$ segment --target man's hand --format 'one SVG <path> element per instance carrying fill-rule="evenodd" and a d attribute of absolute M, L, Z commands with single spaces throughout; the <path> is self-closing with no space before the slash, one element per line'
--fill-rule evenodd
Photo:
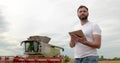
<path fill-rule="evenodd" d="M 86 41 L 84 37 L 81 37 L 74 34 L 71 35 L 72 37 L 76 42 L 85 43 L 85 41 Z"/>
<path fill-rule="evenodd" d="M 72 49 L 74 47 L 77 41 L 73 35 L 71 35 L 70 46 Z"/>

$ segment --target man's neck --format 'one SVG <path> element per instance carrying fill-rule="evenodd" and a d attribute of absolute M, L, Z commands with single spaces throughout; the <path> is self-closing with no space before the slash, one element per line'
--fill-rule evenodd
<path fill-rule="evenodd" d="M 87 20 L 81 20 L 81 25 L 83 25 L 87 23 L 89 21 Z"/>

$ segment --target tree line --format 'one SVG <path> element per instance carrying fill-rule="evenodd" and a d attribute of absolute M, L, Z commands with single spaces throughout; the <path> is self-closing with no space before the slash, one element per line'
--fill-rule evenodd
<path fill-rule="evenodd" d="M 99 56 L 99 61 L 108 60 L 113 60 L 111 61 L 116 60 L 120 60 L 120 57 L 108 58 L 103 57 L 105 56 Z"/>

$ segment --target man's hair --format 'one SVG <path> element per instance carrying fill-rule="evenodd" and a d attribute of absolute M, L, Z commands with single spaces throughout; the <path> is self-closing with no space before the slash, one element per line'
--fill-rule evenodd
<path fill-rule="evenodd" d="M 86 6 L 82 5 L 78 7 L 77 11 L 81 8 L 86 8 L 88 12 L 88 8 Z"/>

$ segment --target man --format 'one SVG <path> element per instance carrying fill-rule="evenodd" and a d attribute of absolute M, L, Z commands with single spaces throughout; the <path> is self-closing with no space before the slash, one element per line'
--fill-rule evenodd
<path fill-rule="evenodd" d="M 74 55 L 75 59 L 74 63 L 98 63 L 98 60 L 97 49 L 99 49 L 101 45 L 101 30 L 98 25 L 94 23 L 89 21 L 88 19 L 89 11 L 88 13 L 88 8 L 85 6 L 82 5 L 78 8 L 77 13 L 77 14 L 80 20 L 80 22 L 75 28 L 76 30 L 80 30 L 80 28 L 83 32 L 85 36 L 85 38 L 84 37 L 80 37 L 74 34 L 71 35 L 70 47 L 73 48 L 74 46 Z M 86 40 L 84 39 L 86 38 Z"/>

